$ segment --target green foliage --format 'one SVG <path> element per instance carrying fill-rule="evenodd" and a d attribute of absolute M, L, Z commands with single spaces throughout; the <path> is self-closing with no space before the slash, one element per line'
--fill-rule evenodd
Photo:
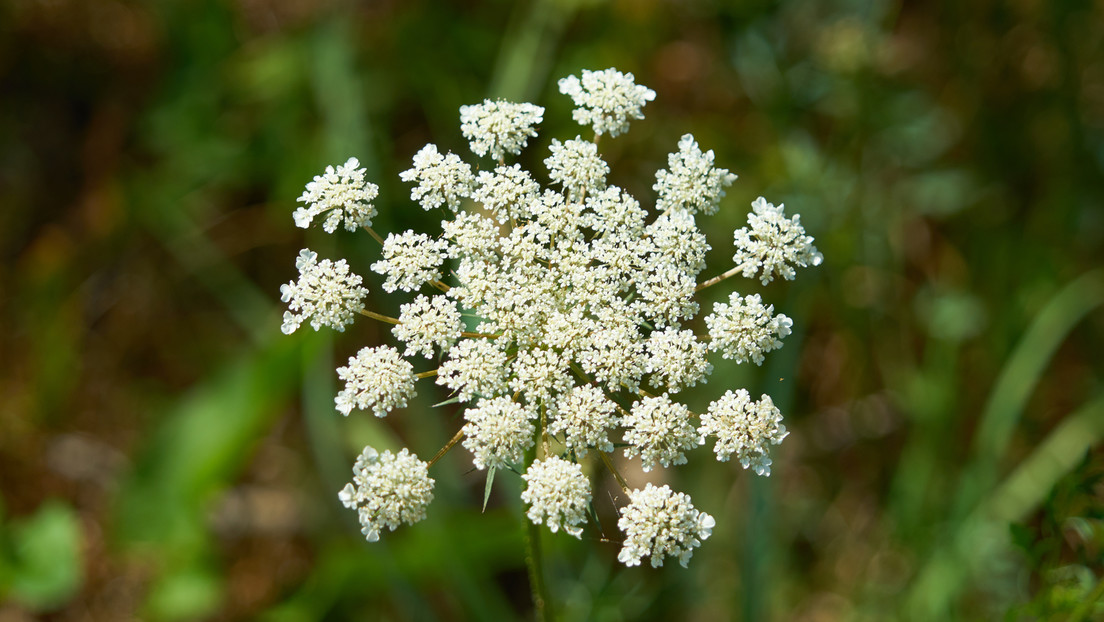
<path fill-rule="evenodd" d="M 53 611 L 59 609 L 77 593 L 82 584 L 82 571 L 81 532 L 77 517 L 71 507 L 56 501 L 46 503 L 31 516 L 0 526 L 0 596 L 8 597 L 35 612 Z"/>

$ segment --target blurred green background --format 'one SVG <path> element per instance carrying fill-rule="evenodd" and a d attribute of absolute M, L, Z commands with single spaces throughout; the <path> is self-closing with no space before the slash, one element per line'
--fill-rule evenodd
<path fill-rule="evenodd" d="M 439 486 L 427 520 L 368 545 L 336 495 L 363 443 L 432 455 L 459 426 L 454 407 L 429 408 L 444 397 L 424 380 L 412 408 L 383 420 L 334 412 L 335 366 L 364 345 L 390 342 L 386 330 L 365 320 L 345 332 L 280 334 L 279 284 L 294 278 L 294 256 L 304 246 L 347 259 L 372 288 L 371 308 L 392 313 L 405 298 L 384 296 L 369 266 L 379 249 L 367 236 L 299 231 L 290 216 L 303 185 L 326 166 L 356 155 L 381 187 L 377 231 L 438 231 L 396 176 L 427 141 L 466 155 L 457 108 L 492 96 L 545 104 L 543 132 L 521 159 L 538 172 L 549 140 L 581 133 L 555 80 L 584 68 L 630 71 L 658 94 L 629 134 L 601 143 L 615 182 L 649 203 L 654 172 L 686 131 L 739 176 L 717 216 L 699 219 L 713 246 L 711 272 L 728 268 L 732 230 L 743 224 L 750 201 L 761 194 L 799 214 L 827 260 L 791 284 L 733 280 L 704 292 L 703 308 L 731 291 L 758 292 L 795 320 L 796 333 L 758 370 L 719 361 L 711 383 L 686 395 L 696 409 L 737 385 L 773 395 L 793 433 L 775 453 L 774 474 L 762 480 L 699 449 L 689 465 L 661 475 L 718 519 L 713 537 L 695 554 L 689 568 L 627 569 L 616 563 L 617 546 L 589 528 L 583 541 L 545 534 L 549 589 L 563 619 L 807 620 L 1104 619 L 1104 311 L 1104 5 L 1072 0 L 1006 2 L 546 0 L 514 2 L 239 0 L 6 0 L 0 11 L 0 620 L 505 620 L 532 616 L 515 477 L 500 476 L 486 512 L 481 514 L 483 480 L 459 447 L 433 470 Z M 617 538 L 612 500 L 603 506 L 605 532 Z"/>

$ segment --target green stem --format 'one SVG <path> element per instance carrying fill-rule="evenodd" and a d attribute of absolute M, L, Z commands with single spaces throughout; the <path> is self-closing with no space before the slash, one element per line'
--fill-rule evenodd
<path fill-rule="evenodd" d="M 463 438 L 463 429 L 456 431 L 456 433 L 436 455 L 429 461 L 428 466 L 432 466 L 439 460 L 454 446 Z"/>
<path fill-rule="evenodd" d="M 383 315 L 364 309 L 359 311 L 360 314 L 373 319 L 396 325 L 401 323 L 398 319 Z"/>
<path fill-rule="evenodd" d="M 733 276 L 742 271 L 742 266 L 736 266 L 720 275 L 712 278 L 700 284 L 695 287 L 695 293 Z"/>
<path fill-rule="evenodd" d="M 532 594 L 536 621 L 555 620 L 543 570 L 543 556 L 540 538 L 541 534 L 539 525 L 530 520 L 522 507 L 521 520 L 525 525 L 526 563 Z M 534 444 L 526 453 L 526 469 L 536 461 L 539 442 L 544 433 L 544 422 L 543 415 L 534 433 Z"/>
<path fill-rule="evenodd" d="M 555 619 L 543 571 L 543 557 L 540 539 L 540 526 L 532 521 L 523 513 L 521 518 L 526 525 L 526 561 L 535 613 L 535 617 L 538 622 L 550 621 Z"/>
<path fill-rule="evenodd" d="M 370 227 L 365 226 L 361 228 L 366 231 L 375 241 L 382 245 L 385 243 L 382 237 Z"/>
<path fill-rule="evenodd" d="M 500 334 L 491 334 L 471 332 L 462 332 L 460 336 L 467 338 L 482 338 L 495 339 L 501 336 Z"/>
<path fill-rule="evenodd" d="M 608 456 L 605 452 L 599 451 L 597 452 L 606 468 L 613 474 L 619 485 L 626 494 L 628 494 L 630 490 L 626 481 L 617 470 Z"/>

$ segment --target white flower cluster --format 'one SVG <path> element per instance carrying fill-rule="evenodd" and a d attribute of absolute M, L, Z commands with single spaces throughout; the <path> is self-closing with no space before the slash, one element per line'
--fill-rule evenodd
<path fill-rule="evenodd" d="M 673 491 L 666 485 L 658 488 L 649 482 L 643 490 L 635 489 L 629 494 L 630 502 L 621 512 L 618 526 L 625 534 L 625 541 L 617 559 L 628 566 L 639 565 L 643 557 L 650 557 L 652 567 L 660 567 L 668 556 L 676 557 L 682 566 L 686 567 L 694 549 L 711 535 L 715 522 L 712 516 L 696 509 L 687 494 Z"/>
<path fill-rule="evenodd" d="M 355 357 L 350 357 L 348 366 L 337 368 L 338 378 L 346 382 L 345 389 L 339 392 L 335 399 L 337 410 L 347 417 L 354 408 L 364 410 L 371 409 L 377 417 L 382 417 L 395 408 L 406 408 L 407 399 L 416 395 L 415 386 L 416 379 L 411 364 L 401 357 L 397 350 L 388 346 L 362 348 Z"/>
<path fill-rule="evenodd" d="M 482 104 L 460 106 L 461 130 L 464 137 L 469 140 L 472 151 L 481 156 L 490 155 L 492 159 L 500 160 L 508 153 L 516 155 L 527 145 L 528 139 L 537 135 L 535 126 L 543 121 L 544 108 L 527 103 L 485 100 Z"/>
<path fill-rule="evenodd" d="M 286 334 L 293 333 L 308 318 L 314 331 L 325 325 L 342 332 L 345 325 L 352 323 L 354 316 L 364 308 L 362 300 L 369 291 L 361 286 L 362 280 L 360 276 L 350 272 L 345 260 L 332 261 L 327 259 L 318 262 L 316 253 L 307 249 L 302 249 L 296 263 L 300 279 L 281 286 L 281 300 L 289 304 L 289 310 L 284 313 L 281 330 Z"/>
<path fill-rule="evenodd" d="M 418 202 L 426 211 L 445 205 L 454 211 L 458 208 L 461 200 L 470 194 L 474 179 L 471 167 L 454 154 L 441 155 L 435 145 L 428 144 L 415 155 L 412 168 L 400 173 L 400 178 L 407 182 L 416 181 L 417 185 L 411 191 L 411 200 Z"/>
<path fill-rule="evenodd" d="M 322 228 L 328 233 L 333 233 L 343 219 L 345 228 L 351 232 L 360 227 L 370 225 L 377 212 L 371 203 L 378 195 L 378 186 L 365 180 L 365 169 L 359 168 L 360 162 L 355 158 L 351 158 L 344 164 L 337 167 L 327 166 L 323 174 L 315 177 L 307 184 L 304 193 L 296 200 L 308 205 L 296 209 L 293 215 L 295 223 L 299 228 L 308 228 L 315 217 L 329 211 Z"/>
<path fill-rule="evenodd" d="M 447 242 L 440 240 L 434 240 L 425 234 L 417 234 L 412 231 L 407 231 L 399 235 L 389 234 L 383 245 L 383 260 L 374 263 L 370 268 L 375 272 L 387 277 L 382 289 L 390 293 L 398 289 L 408 292 L 416 290 L 424 284 L 441 278 L 440 267 L 444 260 L 443 253 L 447 251 Z"/>
<path fill-rule="evenodd" d="M 738 266 L 711 280 L 700 279 L 710 247 L 695 218 L 715 213 L 735 175 L 716 165 L 713 151 L 703 152 L 692 135 L 683 136 L 665 168 L 657 173 L 650 207 L 606 180 L 611 169 L 597 149 L 598 136 L 623 134 L 655 92 L 634 83 L 633 76 L 612 69 L 563 79 L 559 88 L 575 100 L 574 120 L 594 128 L 595 140 L 553 140 L 545 163 L 552 186 L 544 189 L 520 164 L 504 164 L 506 154 L 519 155 L 543 118 L 543 107 L 492 100 L 461 108 L 461 131 L 475 153 L 498 161 L 494 168 L 476 171 L 454 154 L 443 155 L 430 143 L 400 177 L 414 186 L 410 197 L 425 208 L 448 207 L 440 236 L 407 232 L 389 235 L 372 270 L 386 277 L 383 289 L 415 293 L 395 319 L 360 308 L 366 291 L 343 263 L 318 262 L 308 250 L 300 259 L 300 281 L 283 287 L 290 305 L 285 333 L 306 319 L 340 329 L 358 312 L 394 324 L 393 335 L 406 346 L 403 352 L 388 346 L 363 349 L 337 372 L 346 385 L 335 401 L 338 411 L 371 410 L 377 417 L 407 405 L 417 379 L 432 376 L 464 406 L 464 424 L 446 450 L 461 441 L 479 470 L 509 469 L 523 474 L 529 520 L 579 537 L 587 519 L 591 493 L 582 461 L 599 462 L 611 470 L 630 498 L 618 521 L 625 538 L 619 560 L 637 566 L 645 556 L 657 567 L 670 555 L 684 564 L 713 528 L 713 518 L 695 509 L 688 495 L 650 484 L 630 492 L 610 455 L 616 451 L 645 471 L 687 463 L 689 453 L 712 439 L 718 461 L 735 456 L 744 467 L 766 476 L 771 466 L 768 450 L 787 435 L 770 397 L 752 403 L 746 391 L 730 391 L 699 415 L 673 397 L 686 388 L 704 384 L 711 373 L 710 351 L 735 361 L 760 363 L 791 331 L 792 321 L 755 295 L 733 294 L 703 319 L 709 335 L 702 335 L 696 291 L 737 274 L 792 277 L 794 267 L 820 264 L 820 256 L 797 221 L 759 199 L 746 229 L 736 233 Z M 386 465 L 410 462 L 405 453 L 359 459 L 356 486 L 342 491 L 342 500 L 359 509 L 369 537 L 425 510 L 392 490 L 413 485 Z M 439 359 L 438 369 L 417 373 L 406 358 Z M 349 213 L 351 206 L 336 203 L 328 209 Z M 427 283 L 443 293 L 417 293 Z"/>
<path fill-rule="evenodd" d="M 600 71 L 583 70 L 581 79 L 573 75 L 562 79 L 558 83 L 560 92 L 571 97 L 576 106 L 573 115 L 574 120 L 581 125 L 592 125 L 596 135 L 608 134 L 612 137 L 627 132 L 630 119 L 643 119 L 642 107 L 649 101 L 654 100 L 656 94 L 652 89 L 636 84 L 633 74 L 620 72 L 612 68 Z"/>
<path fill-rule="evenodd" d="M 669 170 L 658 170 L 656 177 L 657 181 L 653 188 L 658 194 L 657 209 L 663 211 L 683 209 L 690 213 L 700 212 L 707 215 L 711 215 L 717 212 L 721 200 L 725 195 L 724 188 L 734 182 L 737 177 L 726 169 L 713 168 L 715 155 L 712 150 L 703 153 L 692 135 L 686 133 L 678 143 L 679 151 L 668 156 Z"/>
<path fill-rule="evenodd" d="M 616 414 L 618 406 L 600 389 L 593 386 L 579 386 L 560 396 L 555 406 L 555 419 L 549 424 L 549 434 L 562 436 L 564 444 L 580 457 L 585 456 L 589 447 L 602 452 L 612 452 L 614 448 L 608 437 L 610 431 L 620 424 L 621 420 Z"/>
<path fill-rule="evenodd" d="M 475 408 L 468 409 L 465 413 L 465 419 L 469 422 L 461 429 L 466 438 L 463 444 L 473 455 L 473 463 L 479 469 L 508 466 L 521 461 L 526 450 L 533 445 L 535 428 L 531 420 L 535 414 L 532 409 L 527 408 L 507 397 L 499 397 L 481 400 Z"/>
<path fill-rule="evenodd" d="M 454 302 L 443 296 L 426 297 L 420 294 L 414 302 L 401 305 L 399 321 L 392 330 L 395 337 L 406 344 L 405 355 L 422 353 L 426 359 L 432 357 L 434 345 L 447 352 L 461 335 L 463 325 L 461 315 Z"/>
<path fill-rule="evenodd" d="M 789 219 L 785 218 L 784 205 L 775 206 L 760 196 L 752 204 L 752 211 L 748 217 L 750 230 L 746 227 L 734 232 L 735 244 L 738 249 L 733 259 L 745 277 L 752 277 L 761 269 L 761 281 L 764 285 L 770 282 L 775 273 L 787 280 L 794 280 L 796 267 L 818 266 L 823 262 L 823 256 L 813 244 L 813 238 L 806 235 L 800 221 L 800 215 L 795 215 Z"/>
<path fill-rule="evenodd" d="M 357 510 L 362 532 L 370 542 L 378 541 L 381 529 L 386 528 L 393 531 L 401 523 L 412 524 L 425 518 L 427 505 L 432 501 L 435 480 L 428 476 L 428 465 L 404 448 L 396 455 L 386 450 L 381 456 L 373 447 L 365 447 L 353 466 L 353 481 L 339 492 L 339 499 L 346 508 Z"/>
<path fill-rule="evenodd" d="M 693 426 L 689 409 L 683 404 L 671 401 L 667 395 L 655 397 L 647 397 L 637 402 L 623 422 L 626 428 L 625 441 L 630 444 L 626 449 L 626 455 L 630 457 L 639 454 L 642 461 L 642 469 L 646 472 L 651 470 L 657 463 L 665 467 L 687 463 L 685 452 L 703 443 L 703 438 Z"/>
<path fill-rule="evenodd" d="M 457 393 L 460 401 L 467 402 L 478 396 L 495 397 L 507 392 L 506 369 L 507 355 L 493 341 L 485 339 L 469 339 L 461 342 L 451 349 L 448 357 L 441 365 L 438 372 L 437 383 L 445 386 Z"/>
<path fill-rule="evenodd" d="M 788 433 L 782 422 L 782 414 L 768 395 L 763 395 L 759 401 L 752 402 L 748 390 L 727 391 L 724 396 L 710 404 L 707 412 L 701 415 L 701 434 L 716 437 L 715 453 L 719 461 L 727 461 L 731 455 L 735 454 L 745 469 L 751 466 L 758 475 L 769 475 L 772 462 L 769 456 L 769 445 L 779 445 Z"/>
<path fill-rule="evenodd" d="M 783 314 L 773 315 L 773 305 L 763 305 L 759 294 L 742 297 L 734 292 L 730 296 L 729 303 L 714 303 L 714 313 L 705 318 L 710 338 L 709 349 L 722 353 L 723 358 L 736 360 L 739 364 L 751 360 L 760 366 L 764 359 L 764 354 L 782 347 L 782 339 L 791 333 L 792 320 Z"/>
<path fill-rule="evenodd" d="M 588 191 L 605 189 L 605 178 L 609 171 L 609 166 L 598 156 L 596 144 L 577 138 L 563 142 L 553 139 L 550 149 L 551 154 L 544 162 L 548 168 L 552 181 L 562 186 L 569 201 L 583 198 Z M 553 200 L 554 203 L 562 205 L 562 202 Z"/>
<path fill-rule="evenodd" d="M 527 489 L 521 494 L 522 501 L 530 506 L 527 516 L 536 524 L 547 524 L 551 531 L 555 532 L 562 528 L 571 535 L 581 539 L 582 526 L 586 521 L 587 506 L 590 502 L 590 483 L 583 473 L 580 464 L 568 461 L 556 456 L 552 456 L 542 461 L 534 461 L 522 477 L 527 483 Z"/>

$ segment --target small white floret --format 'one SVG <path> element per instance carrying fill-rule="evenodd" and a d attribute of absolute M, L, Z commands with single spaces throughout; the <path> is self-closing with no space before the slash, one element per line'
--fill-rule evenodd
<path fill-rule="evenodd" d="M 694 386 L 711 373 L 713 368 L 706 358 L 707 344 L 699 341 L 692 330 L 679 330 L 670 326 L 663 330 L 653 331 L 646 343 L 648 358 L 645 371 L 651 374 L 653 384 L 665 386 L 669 392 L 676 392 L 684 388 Z"/>
<path fill-rule="evenodd" d="M 776 274 L 787 280 L 795 279 L 795 267 L 819 266 L 824 257 L 815 247 L 813 237 L 807 235 L 800 221 L 800 215 L 795 214 L 792 218 L 786 218 L 783 204 L 775 206 L 759 196 L 752 204 L 753 211 L 748 215 L 748 226 L 734 232 L 735 244 L 737 251 L 732 259 L 745 277 L 754 277 L 756 273 L 761 271 L 760 279 L 763 284 L 768 284 Z"/>
<path fill-rule="evenodd" d="M 462 317 L 454 302 L 443 295 L 428 297 L 420 294 L 413 302 L 401 305 L 399 321 L 392 330 L 395 337 L 407 345 L 403 355 L 410 356 L 421 352 L 427 358 L 432 358 L 434 345 L 444 351 L 448 351 L 460 337 L 463 328 Z"/>
<path fill-rule="evenodd" d="M 580 125 L 591 125 L 597 135 L 607 134 L 614 136 L 627 132 L 630 119 L 644 119 L 642 108 L 650 101 L 654 100 L 656 94 L 652 89 L 636 84 L 632 73 L 623 73 L 611 68 L 600 71 L 582 70 L 581 78 L 571 75 L 558 81 L 559 91 L 571 97 L 576 106 L 572 116 Z"/>
<path fill-rule="evenodd" d="M 658 464 L 664 467 L 686 463 L 685 452 L 703 443 L 703 438 L 691 423 L 691 416 L 687 406 L 671 400 L 665 395 L 644 398 L 634 404 L 629 414 L 622 422 L 626 429 L 624 439 L 629 444 L 625 451 L 626 458 L 640 455 L 644 472 L 648 472 Z"/>
<path fill-rule="evenodd" d="M 469 408 L 463 416 L 468 423 L 461 429 L 465 437 L 462 445 L 473 454 L 473 463 L 480 471 L 489 467 L 501 467 L 521 462 L 525 451 L 533 445 L 535 428 L 532 420 L 536 413 L 505 396 L 480 400 L 475 408 Z"/>
<path fill-rule="evenodd" d="M 758 293 L 742 297 L 734 291 L 730 296 L 729 303 L 715 303 L 714 312 L 705 318 L 710 337 L 709 350 L 720 352 L 724 358 L 734 360 L 739 364 L 750 360 L 761 366 L 764 359 L 764 354 L 782 347 L 782 339 L 790 334 L 792 329 L 792 320 L 784 314 L 773 315 L 773 305 L 764 305 Z"/>
<path fill-rule="evenodd" d="M 587 194 L 604 189 L 606 176 L 609 172 L 609 165 L 597 154 L 597 144 L 577 138 L 563 142 L 553 139 L 550 149 L 551 154 L 544 162 L 550 173 L 550 177 L 553 182 L 562 185 L 566 197 L 570 200 L 580 200 Z"/>
<path fill-rule="evenodd" d="M 345 382 L 345 387 L 335 398 L 336 409 L 347 416 L 354 408 L 364 410 L 371 408 L 376 417 L 383 417 L 394 408 L 406 408 L 408 398 L 415 397 L 415 377 L 411 364 L 402 358 L 397 350 L 388 346 L 366 347 L 360 350 L 355 357 L 350 357 L 348 366 L 337 368 L 338 377 Z"/>
<path fill-rule="evenodd" d="M 378 211 L 371 203 L 378 195 L 378 186 L 365 180 L 365 169 L 359 168 L 360 164 L 356 158 L 349 158 L 345 164 L 335 167 L 327 166 L 323 174 L 314 177 L 313 181 L 308 183 L 304 192 L 296 201 L 307 205 L 296 209 L 293 215 L 297 227 L 307 228 L 315 217 L 328 212 L 323 223 L 323 230 L 332 234 L 343 220 L 346 230 L 354 231 L 358 228 L 370 226 Z"/>
<path fill-rule="evenodd" d="M 345 260 L 332 261 L 327 259 L 318 262 L 316 253 L 307 249 L 302 249 L 295 264 L 299 272 L 299 280 L 281 285 L 281 300 L 290 306 L 283 316 L 282 332 L 289 334 L 295 331 L 304 320 L 310 320 L 313 329 L 317 330 L 324 325 L 342 331 L 364 307 L 363 300 L 369 291 L 361 286 L 362 278 L 349 270 Z"/>
<path fill-rule="evenodd" d="M 586 510 L 591 498 L 589 481 L 583 473 L 581 465 L 563 460 L 555 455 L 542 460 L 534 461 L 522 477 L 526 481 L 527 485 L 521 496 L 523 502 L 529 505 L 527 516 L 535 524 L 546 524 L 554 534 L 561 528 L 577 538 L 581 537 L 582 525 L 586 523 Z"/>
<path fill-rule="evenodd" d="M 495 168 L 493 172 L 481 171 L 476 178 L 476 188 L 472 195 L 472 199 L 481 203 L 487 210 L 491 212 L 499 223 L 503 223 L 529 216 L 529 205 L 539 197 L 540 186 L 518 163 L 511 166 L 500 166 Z"/>
<path fill-rule="evenodd" d="M 607 397 L 599 388 L 587 385 L 573 388 L 570 392 L 561 395 L 555 403 L 554 416 L 549 426 L 549 433 L 556 435 L 563 435 L 565 445 L 576 452 L 579 457 L 585 456 L 589 448 L 593 448 L 603 452 L 613 452 L 614 447 L 608 436 L 610 431 L 620 423 L 620 418 L 617 414 L 617 405 Z"/>
<path fill-rule="evenodd" d="M 476 397 L 494 397 L 507 392 L 506 369 L 507 355 L 490 339 L 476 338 L 461 341 L 449 351 L 449 356 L 441 365 L 438 372 L 436 383 L 445 386 L 457 393 L 460 401 L 466 402 Z"/>
<path fill-rule="evenodd" d="M 630 494 L 630 502 L 621 512 L 618 526 L 625 535 L 625 540 L 617 559 L 627 566 L 639 565 L 644 557 L 649 557 L 652 567 L 661 567 L 668 556 L 676 557 L 685 568 L 693 554 L 693 550 L 711 535 L 715 522 L 712 516 L 696 509 L 688 495 L 672 491 L 667 485 L 658 488 L 649 482 L 643 490 L 635 489 Z"/>
<path fill-rule="evenodd" d="M 528 139 L 537 135 L 536 127 L 543 119 L 544 108 L 533 104 L 486 100 L 481 104 L 460 106 L 461 129 L 463 136 L 469 140 L 472 151 L 481 156 L 487 155 L 496 160 L 501 160 L 507 153 L 516 155 L 527 145 Z"/>
<path fill-rule="evenodd" d="M 392 292 L 398 289 L 409 292 L 417 289 L 427 282 L 438 281 L 441 277 L 440 267 L 448 248 L 448 241 L 431 239 L 427 234 L 417 234 L 409 230 L 401 234 L 389 234 L 384 242 L 382 252 L 382 260 L 374 263 L 370 268 L 375 272 L 387 277 L 383 285 L 385 291 Z"/>
<path fill-rule="evenodd" d="M 702 414 L 699 432 L 704 436 L 716 437 L 715 452 L 718 460 L 724 462 L 734 454 L 745 469 L 751 467 L 759 475 L 769 476 L 772 462 L 769 456 L 770 445 L 779 445 L 788 433 L 782 422 L 782 414 L 768 395 L 763 395 L 759 401 L 751 401 L 748 391 L 741 389 L 734 392 L 729 390 L 719 399 L 711 403 L 706 413 Z"/>
<path fill-rule="evenodd" d="M 716 214 L 721 199 L 725 196 L 724 188 L 732 184 L 737 177 L 726 169 L 714 167 L 714 154 L 712 150 L 703 153 L 692 135 L 686 133 L 678 143 L 679 151 L 668 155 L 669 170 L 659 170 L 656 175 L 657 180 L 653 188 L 658 193 L 657 210 L 666 211 L 681 209 L 691 213 L 700 212 L 707 215 Z"/>
<path fill-rule="evenodd" d="M 411 200 L 418 202 L 426 211 L 443 205 L 454 211 L 458 209 L 462 199 L 470 196 L 474 185 L 474 176 L 469 165 L 465 163 L 456 154 L 441 155 L 435 144 L 427 144 L 413 157 L 413 167 L 399 174 L 403 181 L 417 183 L 411 192 Z"/>
<path fill-rule="evenodd" d="M 381 531 L 386 528 L 392 531 L 403 523 L 412 524 L 425 518 L 427 505 L 433 500 L 434 479 L 428 476 L 428 465 L 404 448 L 396 455 L 387 450 L 380 454 L 371 447 L 365 447 L 356 461 L 353 471 L 353 481 L 338 493 L 343 506 L 357 511 L 363 534 L 369 542 L 378 541 Z"/>

